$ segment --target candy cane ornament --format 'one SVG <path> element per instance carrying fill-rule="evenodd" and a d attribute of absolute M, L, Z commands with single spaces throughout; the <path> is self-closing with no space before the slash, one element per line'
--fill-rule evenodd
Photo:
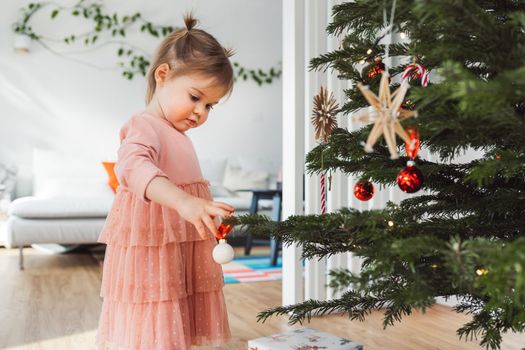
<path fill-rule="evenodd" d="M 323 173 L 322 172 L 320 181 L 321 181 L 320 185 L 321 189 L 321 214 L 325 214 L 326 212 L 326 188 L 325 177 L 325 173 Z"/>
<path fill-rule="evenodd" d="M 403 72 L 402 77 L 402 81 L 406 80 L 411 74 L 415 74 L 415 77 L 421 79 L 421 83 L 424 88 L 428 85 L 429 77 L 429 71 L 423 66 L 417 63 L 412 63 L 407 66 Z"/>

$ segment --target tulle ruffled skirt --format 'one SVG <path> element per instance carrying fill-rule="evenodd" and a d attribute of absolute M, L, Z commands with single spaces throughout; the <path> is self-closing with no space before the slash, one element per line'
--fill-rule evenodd
<path fill-rule="evenodd" d="M 104 300 L 101 313 L 97 335 L 97 345 L 98 349 L 154 350 L 189 349 L 193 346 L 218 346 L 223 345 L 231 339 L 226 308 L 222 290 L 209 292 L 195 293 L 183 298 L 156 302 L 134 303 L 118 302 L 110 300 Z"/>
<path fill-rule="evenodd" d="M 149 203 L 138 201 L 131 192 L 119 191 L 98 242 L 107 243 L 104 261 L 100 295 L 103 301 L 96 337 L 97 349 L 140 350 L 185 350 L 195 346 L 222 346 L 231 339 L 227 311 L 223 293 L 224 279 L 221 266 L 213 261 L 212 251 L 217 243 L 216 238 L 201 239 L 194 227 L 185 224 L 177 225 L 180 219 L 177 213 L 166 209 L 153 202 Z M 185 190 L 201 197 L 210 196 L 204 183 L 187 184 Z M 154 218 L 148 222 L 146 216 Z M 130 215 L 136 215 L 132 221 Z"/>

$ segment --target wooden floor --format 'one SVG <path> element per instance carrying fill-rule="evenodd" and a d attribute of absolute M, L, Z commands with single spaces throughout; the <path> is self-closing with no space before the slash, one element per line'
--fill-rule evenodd
<path fill-rule="evenodd" d="M 93 349 L 99 313 L 102 301 L 99 295 L 101 279 L 101 269 L 93 258 L 88 253 L 72 253 L 60 255 L 48 255 L 32 248 L 25 248 L 25 271 L 18 270 L 18 250 L 0 248 L 0 275 L 2 279 L 0 293 L 0 349 L 19 349 L 58 350 Z M 469 319 L 465 316 L 456 314 L 444 306 L 436 306 L 424 315 L 418 313 L 406 318 L 399 324 L 384 331 L 381 326 L 381 313 L 375 312 L 365 322 L 349 321 L 346 316 L 336 315 L 314 318 L 311 323 L 302 325 L 325 331 L 363 343 L 366 350 L 382 349 L 482 349 L 474 342 L 459 341 L 454 330 Z M 276 333 L 292 328 L 301 328 L 301 325 L 288 326 L 286 317 L 274 317 L 264 323 L 256 323 L 256 313 L 266 308 L 279 305 L 281 298 L 281 281 L 227 284 L 224 289 L 228 307 L 230 324 L 234 340 L 222 349 L 247 349 L 247 340 Z M 518 349 L 525 345 L 525 336 L 513 334 L 504 336 L 503 349 Z"/>

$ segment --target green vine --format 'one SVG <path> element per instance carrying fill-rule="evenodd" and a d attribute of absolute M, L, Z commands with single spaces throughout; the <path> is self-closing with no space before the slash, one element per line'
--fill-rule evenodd
<path fill-rule="evenodd" d="M 120 15 L 116 13 L 110 14 L 104 12 L 103 5 L 98 3 L 88 3 L 84 0 L 79 0 L 75 5 L 67 7 L 51 2 L 31 3 L 26 7 L 19 9 L 22 13 L 21 18 L 13 24 L 13 31 L 20 35 L 26 35 L 50 51 L 60 56 L 67 57 L 51 48 L 47 42 L 63 42 L 69 45 L 82 41 L 85 46 L 92 46 L 91 50 L 100 48 L 107 45 L 118 45 L 116 53 L 120 60 L 117 65 L 122 71 L 122 75 L 131 81 L 136 74 L 146 76 L 150 62 L 150 53 L 125 41 L 127 31 L 140 25 L 140 32 L 159 38 L 164 37 L 178 28 L 171 26 L 162 26 L 146 20 L 138 12 L 132 15 Z M 60 39 L 47 37 L 35 33 L 30 24 L 31 18 L 44 8 L 51 8 L 50 18 L 55 19 L 61 12 L 69 12 L 72 16 L 80 17 L 93 22 L 93 29 L 85 33 L 68 35 Z M 249 69 L 242 66 L 237 62 L 233 62 L 234 78 L 246 80 L 251 79 L 259 85 L 270 84 L 281 75 L 283 69 L 273 67 L 266 71 L 259 69 Z M 106 34 L 112 36 L 104 42 L 101 40 Z"/>

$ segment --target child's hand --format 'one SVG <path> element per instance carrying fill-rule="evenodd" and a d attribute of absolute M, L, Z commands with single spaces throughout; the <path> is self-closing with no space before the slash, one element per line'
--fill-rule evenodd
<path fill-rule="evenodd" d="M 206 239 L 208 234 L 206 228 L 215 235 L 219 232 L 217 232 L 218 225 L 213 219 L 217 216 L 229 216 L 235 209 L 231 206 L 225 203 L 212 201 L 194 196 L 188 195 L 181 204 L 177 210 L 182 217 L 194 225 L 202 238 Z"/>

